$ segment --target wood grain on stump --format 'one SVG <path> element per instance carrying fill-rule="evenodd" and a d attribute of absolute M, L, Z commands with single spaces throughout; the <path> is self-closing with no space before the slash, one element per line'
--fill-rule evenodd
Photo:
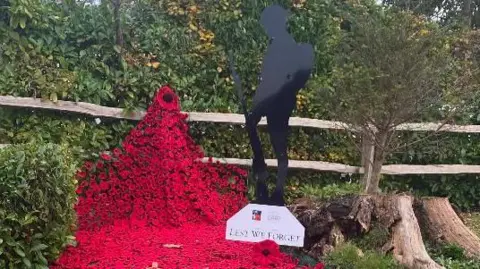
<path fill-rule="evenodd" d="M 310 255 L 319 258 L 330 251 L 336 246 L 346 240 L 360 236 L 372 229 L 374 224 L 379 225 L 389 230 L 391 237 L 381 249 L 386 252 L 391 252 L 399 262 L 409 268 L 444 268 L 432 260 L 426 251 L 419 225 L 412 206 L 413 198 L 407 195 L 352 195 L 337 198 L 331 201 L 318 204 L 313 208 L 307 208 L 297 209 L 296 215 L 305 228 L 305 247 Z"/>
<path fill-rule="evenodd" d="M 466 252 L 467 256 L 474 257 L 480 257 L 480 238 L 467 227 L 455 212 L 447 198 L 434 197 L 432 198 L 421 198 L 422 220 L 429 236 L 433 240 L 439 242 L 446 242 L 455 244 L 463 248 Z"/>
<path fill-rule="evenodd" d="M 412 206 L 413 204 L 413 198 L 410 196 L 403 195 L 405 196 L 396 196 L 394 200 L 396 204 L 396 208 L 400 216 L 400 220 L 392 226 L 392 239 L 393 255 L 396 260 L 410 268 L 443 268 L 431 259 L 431 258 L 427 252 L 423 241 L 420 228 Z"/>

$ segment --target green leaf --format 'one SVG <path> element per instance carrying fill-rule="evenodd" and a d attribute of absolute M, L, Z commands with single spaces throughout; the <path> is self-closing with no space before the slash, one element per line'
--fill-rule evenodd
<path fill-rule="evenodd" d="M 21 19 L 20 17 L 19 24 L 22 29 L 25 29 L 26 25 L 26 19 L 27 18 L 23 17 Z"/>
<path fill-rule="evenodd" d="M 58 97 L 56 93 L 54 92 L 50 94 L 50 100 L 55 103 L 59 102 L 58 101 Z"/>
<path fill-rule="evenodd" d="M 32 238 L 35 239 L 39 239 L 44 237 L 44 235 L 40 233 L 37 233 L 33 235 Z"/>
<path fill-rule="evenodd" d="M 39 244 L 38 244 L 34 246 L 31 248 L 31 252 L 35 251 L 39 251 L 47 249 L 49 247 L 46 245 L 41 243 Z"/>
<path fill-rule="evenodd" d="M 13 31 L 10 31 L 9 34 L 10 37 L 15 40 L 18 41 L 20 40 L 20 36 L 17 32 Z"/>
<path fill-rule="evenodd" d="M 117 45 L 114 45 L 113 47 L 115 51 L 116 52 L 120 54 L 121 52 L 121 47 Z"/>
<path fill-rule="evenodd" d="M 12 28 L 16 28 L 18 24 L 18 18 L 15 16 L 11 16 L 10 19 L 10 25 Z"/>
<path fill-rule="evenodd" d="M 47 260 L 42 253 L 38 253 L 38 257 L 40 261 L 41 262 L 45 265 L 48 265 L 48 261 Z"/>
<path fill-rule="evenodd" d="M 122 58 L 121 60 L 121 64 L 122 70 L 127 70 L 128 65 L 127 65 L 126 61 Z"/>
<path fill-rule="evenodd" d="M 25 257 L 25 255 L 24 251 L 19 248 L 20 247 L 15 247 L 14 250 L 20 257 Z"/>
<path fill-rule="evenodd" d="M 27 268 L 31 268 L 32 266 L 32 265 L 29 259 L 25 258 L 22 258 L 22 262 L 26 265 Z"/>
<path fill-rule="evenodd" d="M 23 167 L 23 163 L 22 162 L 18 162 L 17 165 L 16 169 L 15 174 L 17 177 L 22 174 Z"/>

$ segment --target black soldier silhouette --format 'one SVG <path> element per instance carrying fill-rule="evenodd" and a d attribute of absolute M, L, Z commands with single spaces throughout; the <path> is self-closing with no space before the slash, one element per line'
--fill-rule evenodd
<path fill-rule="evenodd" d="M 284 206 L 284 190 L 288 167 L 287 144 L 289 119 L 296 106 L 296 96 L 300 89 L 304 87 L 310 76 L 314 61 L 314 50 L 310 44 L 297 43 L 287 30 L 287 18 L 289 14 L 285 9 L 277 5 L 273 5 L 264 9 L 261 16 L 261 23 L 270 41 L 263 62 L 260 79 L 253 101 L 253 106 L 250 112 L 247 111 L 246 103 L 240 85 L 240 79 L 231 62 L 231 69 L 245 116 L 251 146 L 254 154 L 252 168 L 256 183 L 256 199 L 253 203 Z M 267 128 L 278 163 L 278 170 L 275 190 L 270 198 L 266 182 L 268 174 L 261 143 L 257 131 L 257 126 L 263 116 L 267 118 Z"/>

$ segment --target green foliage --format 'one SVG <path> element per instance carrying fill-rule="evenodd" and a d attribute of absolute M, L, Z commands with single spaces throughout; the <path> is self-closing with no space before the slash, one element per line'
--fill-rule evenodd
<path fill-rule="evenodd" d="M 335 266 L 335 268 L 350 269 L 370 269 L 374 268 L 383 269 L 387 269 L 404 268 L 397 264 L 395 260 L 390 256 L 385 256 L 376 252 L 372 251 L 367 251 L 364 253 L 353 244 L 348 242 L 336 248 L 331 252 L 325 258 L 326 263 L 330 265 Z"/>
<path fill-rule="evenodd" d="M 335 65 L 332 74 L 330 91 L 320 90 L 320 97 L 330 101 L 325 103 L 336 119 L 353 124 L 359 128 L 371 124 L 377 128 L 379 135 L 404 122 L 419 120 L 431 106 L 436 108 L 447 102 L 452 106 L 453 96 L 460 98 L 473 91 L 472 87 L 459 86 L 458 82 L 466 83 L 469 78 L 460 76 L 467 69 L 460 69 L 461 63 L 453 57 L 449 47 L 449 42 L 457 33 L 452 33 L 407 12 L 401 12 L 391 9 L 382 9 L 376 6 L 356 10 L 349 13 L 347 17 L 352 29 L 344 31 L 337 48 Z M 341 100 L 341 105 L 336 104 L 333 100 Z"/>
<path fill-rule="evenodd" d="M 448 269 L 476 269 L 480 268 L 480 262 L 479 260 L 466 257 L 464 249 L 456 245 L 452 244 L 437 244 L 435 245 L 427 245 L 428 250 L 430 255 L 434 258 L 434 260 Z"/>
<path fill-rule="evenodd" d="M 306 251 L 300 248 L 285 246 L 280 246 L 280 250 L 284 253 L 292 257 L 293 258 L 298 260 L 298 266 L 308 266 L 312 267 L 321 262 L 315 258 L 306 253 Z M 329 268 L 328 266 L 325 268 Z"/>
<path fill-rule="evenodd" d="M 372 229 L 366 234 L 364 235 L 360 238 L 355 239 L 355 243 L 362 249 L 367 250 L 380 250 L 391 238 L 391 236 L 389 230 L 379 225 L 374 224 Z"/>
<path fill-rule="evenodd" d="M 107 1 L 99 6 L 84 5 L 80 2 L 68 1 L 56 4 L 37 3 L 33 0 L 8 1 L 8 17 L 0 27 L 0 34 L 4 43 L 1 58 L 8 66 L 0 73 L 3 83 L 0 87 L 0 93 L 27 96 L 40 96 L 54 100 L 78 100 L 106 105 L 125 107 L 129 109 L 146 108 L 155 90 L 162 84 L 171 84 L 182 97 L 182 105 L 188 110 L 239 111 L 226 61 L 226 50 L 233 50 L 238 57 L 237 66 L 249 95 L 253 93 L 267 38 L 258 22 L 261 9 L 275 1 L 191 1 L 187 3 L 176 1 L 153 2 L 146 0 L 137 2 L 121 11 L 125 45 L 124 49 L 116 46 L 112 10 Z M 332 34 L 333 24 L 331 10 L 335 8 L 327 1 L 307 1 L 303 7 L 294 7 L 291 1 L 282 1 L 284 5 L 292 10 L 291 31 L 302 41 L 313 42 L 318 53 L 317 62 L 318 75 L 323 76 L 328 69 L 330 60 L 328 36 Z M 43 23 L 30 23 L 21 31 L 6 21 L 21 20 L 35 10 L 34 19 Z M 119 65 L 118 56 L 121 51 L 121 60 Z"/>
<path fill-rule="evenodd" d="M 480 212 L 476 212 L 472 213 L 460 213 L 460 216 L 463 221 L 468 228 L 478 236 L 480 235 Z"/>
<path fill-rule="evenodd" d="M 47 262 L 56 259 L 63 248 L 73 242 L 72 232 L 75 222 L 75 213 L 73 207 L 76 201 L 76 181 L 74 177 L 76 165 L 66 148 L 52 144 L 26 144 L 11 146 L 0 150 L 0 192 L 2 199 L 0 199 L 0 268 L 47 268 Z"/>
<path fill-rule="evenodd" d="M 345 14 L 351 28 L 343 32 L 336 49 L 336 59 L 332 74 L 330 91 L 320 90 L 320 96 L 329 100 L 326 104 L 336 118 L 362 127 L 367 121 L 377 127 L 399 124 L 408 117 L 415 117 L 408 120 L 416 120 L 418 112 L 414 109 L 423 109 L 430 106 L 442 93 L 445 86 L 441 85 L 452 61 L 449 50 L 445 48 L 448 34 L 434 24 L 430 24 L 406 12 L 398 12 L 373 5 L 362 8 L 358 8 Z M 341 105 L 331 102 L 340 99 Z"/>
<path fill-rule="evenodd" d="M 469 260 L 463 261 L 455 260 L 451 258 L 440 257 L 436 257 L 435 260 L 438 263 L 448 269 L 478 269 L 480 268 L 480 264 L 478 260 Z"/>
<path fill-rule="evenodd" d="M 335 55 L 335 61 L 330 80 L 330 89 L 318 89 L 318 95 L 330 112 L 332 118 L 350 124 L 357 129 L 361 136 L 374 142 L 376 146 L 372 167 L 372 174 L 367 183 L 367 192 L 377 192 L 382 165 L 393 151 L 403 149 L 413 136 L 404 136 L 395 134 L 395 128 L 402 123 L 420 121 L 430 114 L 439 114 L 437 111 L 446 104 L 459 110 L 472 96 L 477 86 L 473 75 L 476 71 L 471 62 L 466 62 L 452 54 L 450 46 L 460 32 L 448 31 L 438 25 L 410 13 L 388 8 L 382 8 L 376 5 L 366 5 L 347 12 L 345 20 L 349 23 L 339 40 Z M 454 114 L 451 110 L 445 114 Z M 446 118 L 435 118 L 442 121 Z"/>
<path fill-rule="evenodd" d="M 416 13 L 424 15 L 431 18 L 434 18 L 445 25 L 451 25 L 455 26 L 459 24 L 469 27 L 477 28 L 480 24 L 479 15 L 480 7 L 478 1 L 464 0 L 459 1 L 459 0 L 426 1 L 416 0 L 382 0 L 382 3 L 395 6 L 406 10 L 410 10 Z"/>
<path fill-rule="evenodd" d="M 456 245 L 452 244 L 443 244 L 439 249 L 440 255 L 444 256 L 444 257 L 453 259 L 457 260 L 464 259 L 466 258 L 464 249 Z"/>
<path fill-rule="evenodd" d="M 0 2 L 7 7 L 6 17 L 0 17 L 0 36 L 2 43 L 0 62 L 4 68 L 0 69 L 0 95 L 33 96 L 44 99 L 81 101 L 133 110 L 147 108 L 156 89 L 163 84 L 171 84 L 180 96 L 183 111 L 200 111 L 238 112 L 239 108 L 227 63 L 227 50 L 233 50 L 238 58 L 236 64 L 248 96 L 252 96 L 266 43 L 266 37 L 258 21 L 262 8 L 277 1 L 239 1 L 233 0 L 211 1 L 156 1 L 141 0 L 122 8 L 122 22 L 125 44 L 122 50 L 115 45 L 113 15 L 109 1 L 98 6 L 86 5 L 76 1 L 64 1 L 60 3 Z M 119 144 L 121 139 L 133 124 L 126 121 L 96 124 L 93 119 L 76 115 L 8 109 L 2 109 L 0 120 L 0 143 L 22 143 L 30 141 L 43 141 L 68 143 L 77 155 L 87 159 L 92 153 L 111 148 Z M 331 57 L 329 52 L 333 44 L 329 39 L 336 35 L 338 22 L 334 20 L 339 8 L 328 1 L 308 1 L 297 6 L 287 0 L 280 2 L 293 12 L 289 28 L 300 41 L 313 43 L 318 54 L 315 75 L 322 78 L 329 72 Z M 295 130 L 290 140 L 298 147 L 292 146 L 288 156 L 293 159 L 329 160 L 353 163 L 356 156 L 349 149 L 350 138 L 342 133 L 304 128 Z M 192 134 L 210 156 L 247 158 L 251 156 L 246 133 L 240 126 L 201 124 L 192 124 Z M 312 117 L 323 113 L 323 108 L 309 103 L 311 89 L 306 89 L 296 114 Z M 35 17 L 21 30 L 9 24 L 10 18 L 21 18 L 23 10 L 35 10 Z M 262 140 L 269 141 L 266 132 L 262 130 Z M 272 150 L 265 146 L 268 156 L 273 157 Z M 121 51 L 121 62 L 117 60 Z"/>
<path fill-rule="evenodd" d="M 105 1 L 99 6 L 84 4 L 80 1 L 74 1 L 0 0 L 0 94 L 58 100 L 81 101 L 133 110 L 147 108 L 155 91 L 159 86 L 167 83 L 173 86 L 179 94 L 183 111 L 240 112 L 227 63 L 226 52 L 231 49 L 235 54 L 236 65 L 249 101 L 253 94 L 266 43 L 266 37 L 258 22 L 262 8 L 272 3 L 281 3 L 293 13 L 289 22 L 289 29 L 299 41 L 313 43 L 317 57 L 314 73 L 308 87 L 300 92 L 295 115 L 304 117 L 328 119 L 333 117 L 328 105 L 340 103 L 314 99 L 316 89 L 331 83 L 335 49 L 342 35 L 339 25 L 353 13 L 374 8 L 374 1 L 332 1 L 324 0 L 290 1 L 284 0 L 240 1 L 236 0 L 206 1 L 157 1 L 143 0 L 122 6 L 121 19 L 125 43 L 121 51 L 115 44 L 114 18 L 110 2 Z M 50 142 L 69 145 L 75 159 L 81 160 L 119 145 L 135 122 L 103 119 L 98 125 L 93 118 L 64 113 L 1 108 L 0 113 L 0 143 Z M 355 165 L 359 163 L 359 157 L 353 144 L 354 138 L 342 131 L 292 128 L 288 154 L 290 159 L 326 161 Z M 245 129 L 238 126 L 219 124 L 192 123 L 191 132 L 198 144 L 203 146 L 207 155 L 218 157 L 250 158 L 251 154 Z M 478 146 L 474 136 L 468 138 L 463 135 L 452 135 L 447 139 L 454 142 L 435 147 L 422 143 L 413 148 L 406 154 L 397 154 L 389 159 L 393 163 L 459 163 L 478 163 Z M 420 177 L 396 178 L 384 183 L 394 188 L 411 189 L 432 195 L 452 195 L 451 200 L 466 209 L 475 206 L 480 189 L 475 189 L 475 176 L 448 176 L 444 182 L 436 175 L 425 184 L 416 184 Z M 299 197 L 303 191 L 310 192 L 309 187 L 299 188 L 303 183 L 323 186 L 338 181 L 339 174 L 291 171 L 289 175 L 289 200 Z M 260 133 L 268 158 L 274 157 L 266 132 L 262 129 Z M 467 119 L 466 123 L 476 124 L 476 115 Z"/>
<path fill-rule="evenodd" d="M 103 118 L 98 124 L 93 118 L 83 117 L 68 114 L 62 115 L 54 112 L 36 111 L 26 111 L 22 109 L 12 109 L 0 108 L 0 143 L 10 143 L 14 144 L 29 143 L 43 143 L 48 142 L 65 145 L 69 147 L 75 160 L 82 160 L 87 159 L 100 152 L 119 145 L 128 132 L 134 125 L 127 121 L 114 121 Z"/>
<path fill-rule="evenodd" d="M 462 210 L 478 210 L 480 205 L 478 199 L 480 192 L 480 187 L 476 187 L 478 186 L 479 175 L 454 175 L 450 176 L 442 175 L 424 175 L 414 176 L 410 175 L 406 176 L 387 177 L 383 180 L 382 189 L 386 191 L 393 191 L 400 192 L 404 191 L 413 193 L 419 196 L 433 196 L 448 197 L 450 201 Z"/>
<path fill-rule="evenodd" d="M 285 194 L 285 198 L 288 203 L 293 203 L 297 198 L 309 197 L 315 200 L 320 199 L 327 199 L 338 196 L 356 193 L 360 192 L 360 185 L 353 183 L 338 183 L 340 176 L 336 173 L 318 173 L 314 171 L 295 170 L 291 169 L 289 172 L 289 178 L 286 184 Z M 267 181 L 269 189 L 273 191 L 275 184 L 276 177 L 275 179 L 276 172 L 274 169 L 270 169 L 270 176 Z M 248 196 L 251 200 L 254 198 L 255 182 L 252 178 L 248 178 Z"/>
<path fill-rule="evenodd" d="M 445 133 L 434 136 L 430 134 L 414 133 L 399 133 L 403 136 L 413 136 L 405 139 L 412 141 L 416 140 L 421 142 L 409 145 L 401 152 L 393 154 L 388 157 L 388 164 L 417 164 L 421 165 L 428 164 L 478 164 L 480 150 L 478 141 L 479 136 L 475 134 L 452 134 Z M 389 176 L 385 175 L 382 181 L 382 189 L 386 191 L 405 191 L 414 193 L 421 196 L 435 196 L 448 197 L 450 201 L 463 210 L 475 210 L 479 208 L 478 198 L 480 194 L 480 187 L 478 184 L 479 176 L 474 174 L 463 174 L 459 175 L 419 175 Z M 476 118 L 470 121 L 470 124 L 478 124 Z"/>
<path fill-rule="evenodd" d="M 312 197 L 323 199 L 330 199 L 335 197 L 342 196 L 350 194 L 359 194 L 362 190 L 360 184 L 352 183 L 335 183 L 322 186 L 316 183 L 304 183 L 300 185 L 299 192 L 303 194 L 303 196 Z"/>

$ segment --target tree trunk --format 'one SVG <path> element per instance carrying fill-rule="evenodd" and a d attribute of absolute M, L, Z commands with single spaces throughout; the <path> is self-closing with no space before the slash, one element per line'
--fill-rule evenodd
<path fill-rule="evenodd" d="M 426 268 L 443 268 L 432 260 L 428 254 L 423 243 L 421 232 L 412 205 L 413 197 L 405 195 L 394 195 L 390 196 L 384 195 L 350 195 L 337 198 L 331 201 L 317 205 L 312 209 L 305 209 L 293 213 L 297 214 L 299 220 L 305 228 L 305 249 L 312 256 L 319 258 L 343 241 L 357 237 L 369 231 L 372 227 L 374 222 L 391 232 L 390 238 L 380 243 L 384 252 L 392 251 L 394 257 L 402 264 L 409 268 L 421 269 Z"/>
<path fill-rule="evenodd" d="M 381 192 L 379 186 L 380 181 L 381 177 L 381 171 L 383 163 L 383 158 L 379 160 L 376 155 L 373 163 L 370 181 L 367 185 L 366 189 L 366 193 L 369 194 L 376 194 Z"/>
<path fill-rule="evenodd" d="M 116 45 L 120 47 L 120 49 L 122 49 L 124 44 L 123 33 L 123 31 L 121 25 L 120 10 L 121 4 L 121 0 L 112 0 L 115 29 L 116 38 L 115 41 Z"/>
<path fill-rule="evenodd" d="M 462 19 L 463 23 L 465 26 L 470 28 L 472 23 L 472 0 L 463 0 L 462 11 Z"/>
<path fill-rule="evenodd" d="M 409 196 L 404 195 L 396 197 L 396 206 L 402 220 L 392 228 L 392 237 L 393 255 L 398 262 L 410 268 L 444 268 L 435 262 L 434 262 L 428 254 L 424 245 L 419 225 L 412 206 L 413 202 L 413 198 Z"/>
<path fill-rule="evenodd" d="M 480 258 L 480 238 L 467 227 L 464 224 L 455 212 L 448 200 L 448 198 L 439 198 L 435 197 L 433 198 L 424 198 L 421 200 L 422 220 L 429 236 L 433 240 L 439 242 L 446 242 L 455 244 L 463 248 L 466 252 L 467 256 Z"/>
<path fill-rule="evenodd" d="M 366 188 L 366 194 L 375 194 L 380 193 L 379 185 L 381 177 L 381 171 L 385 158 L 385 149 L 387 144 L 388 132 L 378 132 L 376 135 L 376 140 L 377 142 L 374 148 L 373 159 L 373 163 L 371 169 L 371 174 L 370 179 L 367 183 Z"/>
<path fill-rule="evenodd" d="M 361 166 L 365 169 L 364 170 L 362 181 L 362 185 L 364 190 L 366 191 L 367 189 L 368 184 L 371 180 L 372 173 L 372 169 L 374 157 L 374 144 L 371 137 L 367 134 L 364 134 L 362 138 Z"/>

